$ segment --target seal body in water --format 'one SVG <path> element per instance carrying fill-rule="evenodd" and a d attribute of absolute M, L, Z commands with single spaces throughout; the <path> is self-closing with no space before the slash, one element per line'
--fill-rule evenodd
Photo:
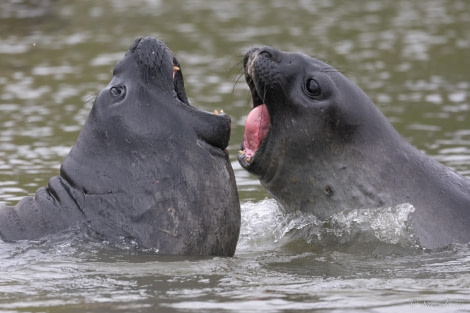
<path fill-rule="evenodd" d="M 130 238 L 143 247 L 157 249 L 162 254 L 208 255 L 230 256 L 234 254 L 238 238 L 240 225 L 240 206 L 233 172 L 226 149 L 230 137 L 231 123 L 229 116 L 205 112 L 190 106 L 185 93 L 182 73 L 173 52 L 162 42 L 146 36 L 136 40 L 122 59 L 115 66 L 112 80 L 97 96 L 89 116 L 76 142 L 62 163 L 59 176 L 51 178 L 47 187 L 40 188 L 33 197 L 25 197 L 15 207 L 5 206 L 0 209 L 0 236 L 6 241 L 36 238 L 63 230 L 77 223 L 84 222 L 108 240 Z"/>
<path fill-rule="evenodd" d="M 258 177 L 263 185 L 280 203 L 287 212 L 298 210 L 312 213 L 323 220 L 343 210 L 363 208 L 375 208 L 410 203 L 416 208 L 410 216 L 415 234 L 424 248 L 440 247 L 453 243 L 465 243 L 470 241 L 470 181 L 420 152 L 403 139 L 363 91 L 339 72 L 325 63 L 301 53 L 286 53 L 271 47 L 251 49 L 245 56 L 244 63 L 246 80 L 252 93 L 254 107 L 247 117 L 243 142 L 238 158 L 241 166 Z"/>

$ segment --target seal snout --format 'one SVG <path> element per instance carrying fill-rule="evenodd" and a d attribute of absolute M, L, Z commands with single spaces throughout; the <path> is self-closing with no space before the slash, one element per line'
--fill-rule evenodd
<path fill-rule="evenodd" d="M 149 70 L 155 70 L 161 68 L 167 53 L 168 53 L 169 49 L 163 42 L 154 38 L 148 37 L 144 37 L 136 40 L 136 46 L 134 50 L 134 54 L 140 66 Z"/>
<path fill-rule="evenodd" d="M 152 37 L 143 37 L 137 39 L 129 49 L 127 55 L 132 55 L 141 69 L 145 73 L 151 74 L 144 76 L 150 79 L 167 80 L 174 79 L 180 71 L 180 67 L 172 51 L 168 48 L 164 42 Z"/>
<path fill-rule="evenodd" d="M 244 57 L 245 79 L 251 91 L 253 99 L 253 107 L 255 107 L 266 102 L 266 98 L 271 91 L 267 89 L 272 89 L 277 85 L 276 74 L 276 68 L 282 60 L 281 56 L 282 52 L 274 48 L 267 46 L 260 48 L 254 48 L 248 51 Z"/>
<path fill-rule="evenodd" d="M 245 69 L 249 69 L 251 72 L 251 67 L 253 63 L 259 57 L 260 57 L 271 60 L 277 63 L 281 62 L 281 58 L 280 51 L 274 48 L 269 46 L 265 46 L 260 48 L 258 47 L 250 49 L 245 55 L 244 58 L 244 65 Z"/>
<path fill-rule="evenodd" d="M 183 76 L 180 65 L 173 51 L 162 41 L 152 37 L 143 37 L 136 39 L 129 49 L 126 55 L 134 59 L 138 66 L 146 82 L 151 86 L 161 86 L 158 88 L 173 89 L 177 98 L 182 102 L 189 105 L 189 102 L 185 92 L 184 85 Z"/>

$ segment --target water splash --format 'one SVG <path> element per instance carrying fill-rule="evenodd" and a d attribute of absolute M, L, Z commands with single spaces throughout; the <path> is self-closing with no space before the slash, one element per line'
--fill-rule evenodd
<path fill-rule="evenodd" d="M 312 214 L 297 212 L 284 214 L 275 200 L 264 200 L 259 202 L 249 202 L 242 204 L 242 228 L 239 243 L 239 251 L 256 249 L 261 246 L 265 248 L 269 246 L 273 249 L 288 245 L 299 243 L 310 245 L 311 248 L 342 247 L 376 245 L 393 245 L 408 249 L 414 249 L 419 248 L 419 243 L 414 235 L 410 215 L 415 210 L 412 205 L 406 203 L 391 207 L 358 209 L 338 213 L 326 220 L 321 220 Z"/>

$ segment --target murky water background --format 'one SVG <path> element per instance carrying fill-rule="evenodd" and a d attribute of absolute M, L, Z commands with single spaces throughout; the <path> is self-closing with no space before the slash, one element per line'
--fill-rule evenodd
<path fill-rule="evenodd" d="M 242 202 L 242 233 L 235 258 L 204 258 L 161 257 L 125 241 L 120 248 L 103 243 L 90 244 L 83 232 L 60 234 L 36 242 L 0 243 L 0 311 L 5 312 L 289 312 L 309 311 L 327 312 L 470 312 L 470 246 L 454 246 L 437 251 L 424 251 L 414 246 L 413 237 L 402 226 L 410 207 L 391 208 L 382 215 L 375 216 L 373 208 L 334 218 L 335 223 L 325 226 L 311 216 L 285 216 L 253 177 L 240 168 L 235 158 L 243 133 L 243 124 L 250 105 L 249 91 L 242 79 L 238 82 L 243 52 L 253 45 L 268 44 L 284 50 L 299 50 L 325 60 L 345 73 L 366 91 L 404 137 L 420 149 L 463 174 L 470 177 L 470 5 L 466 0 L 398 1 L 351 0 L 283 1 L 182 1 L 115 1 L 5 0 L 0 3 L 0 201 L 12 203 L 45 185 L 51 176 L 57 175 L 60 163 L 74 142 L 89 112 L 93 97 L 111 78 L 112 67 L 137 36 L 150 35 L 164 40 L 179 56 L 185 76 L 187 90 L 193 105 L 207 110 L 222 109 L 232 116 L 233 127 L 230 151 Z"/>

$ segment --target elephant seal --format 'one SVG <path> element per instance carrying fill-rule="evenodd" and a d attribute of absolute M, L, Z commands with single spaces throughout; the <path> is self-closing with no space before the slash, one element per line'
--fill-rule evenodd
<path fill-rule="evenodd" d="M 183 77 L 180 66 L 171 50 L 162 42 L 154 38 L 144 37 L 136 40 L 122 59 L 115 66 L 112 80 L 96 97 L 91 112 L 70 152 L 65 158 L 60 169 L 60 176 L 51 178 L 47 187 L 40 188 L 33 197 L 23 198 L 15 207 L 5 206 L 0 209 L 0 236 L 5 241 L 36 238 L 62 230 L 82 221 L 107 240 L 130 238 L 143 247 L 156 249 L 162 254 L 234 256 L 241 222 L 239 201 L 233 172 L 226 148 L 230 138 L 231 122 L 229 115 L 204 112 L 191 106 L 185 93 Z"/>
<path fill-rule="evenodd" d="M 253 98 L 253 108 L 246 120 L 244 139 L 238 157 L 241 166 L 259 178 L 262 184 L 287 212 L 298 210 L 311 213 L 324 220 L 343 210 L 365 208 L 377 208 L 408 203 L 414 205 L 414 212 L 410 215 L 412 230 L 423 248 L 437 248 L 453 243 L 466 243 L 470 241 L 470 181 L 423 154 L 403 139 L 363 91 L 336 69 L 304 54 L 283 52 L 271 47 L 260 47 L 249 50 L 244 59 L 245 77 Z"/>

